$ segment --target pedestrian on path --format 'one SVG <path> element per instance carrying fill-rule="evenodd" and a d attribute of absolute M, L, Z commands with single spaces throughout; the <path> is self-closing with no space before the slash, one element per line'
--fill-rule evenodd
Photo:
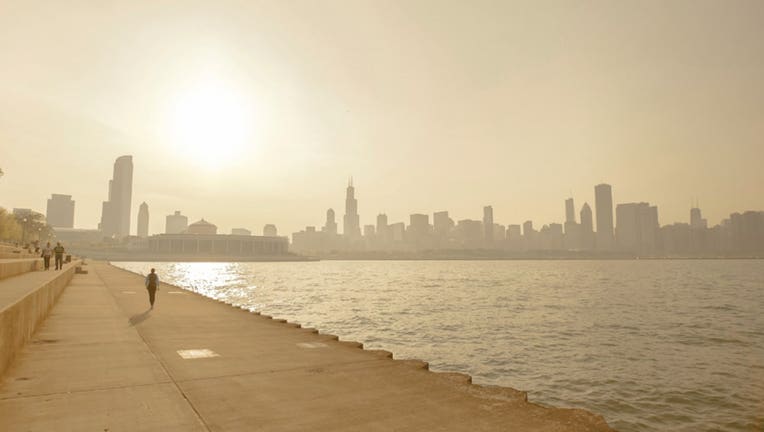
<path fill-rule="evenodd" d="M 60 244 L 62 243 L 58 242 L 57 243 L 56 247 L 52 248 L 55 255 L 55 269 L 58 270 L 62 269 L 63 265 L 63 255 L 65 251 L 65 248 Z"/>
<path fill-rule="evenodd" d="M 50 260 L 53 252 L 49 241 L 46 246 L 43 248 L 41 256 L 43 257 L 44 261 L 44 268 L 46 271 L 49 270 L 50 264 Z"/>
<path fill-rule="evenodd" d="M 159 282 L 159 276 L 155 273 L 155 269 L 152 267 L 150 273 L 146 276 L 145 283 L 147 289 L 149 294 L 149 299 L 152 310 L 154 308 L 155 296 Z"/>

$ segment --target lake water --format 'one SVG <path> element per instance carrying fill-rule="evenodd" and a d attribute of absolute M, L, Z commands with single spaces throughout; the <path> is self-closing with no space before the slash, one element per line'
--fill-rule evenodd
<path fill-rule="evenodd" d="M 396 358 L 418 358 L 429 362 L 432 370 L 469 373 L 476 383 L 502 385 L 528 391 L 530 401 L 561 407 L 580 407 L 602 415 L 618 431 L 764 431 L 764 260 L 643 261 L 333 261 L 286 263 L 114 263 L 142 274 L 155 267 L 163 280 L 200 293 L 338 335 L 341 339 L 363 342 L 365 347 L 390 350 Z M 161 313 L 161 291 L 157 307 Z"/>

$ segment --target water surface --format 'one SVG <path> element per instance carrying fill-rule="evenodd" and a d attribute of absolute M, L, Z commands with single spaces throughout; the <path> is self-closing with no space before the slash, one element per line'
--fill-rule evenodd
<path fill-rule="evenodd" d="M 636 261 L 335 261 L 284 263 L 114 263 L 142 274 L 155 267 L 163 280 L 206 295 L 337 335 L 344 340 L 361 341 L 366 347 L 391 350 L 397 358 L 418 358 L 429 362 L 432 370 L 455 371 L 471 374 L 477 383 L 502 385 L 528 391 L 530 401 L 551 405 L 583 408 L 603 415 L 611 426 L 621 431 L 764 431 L 764 260 Z"/>

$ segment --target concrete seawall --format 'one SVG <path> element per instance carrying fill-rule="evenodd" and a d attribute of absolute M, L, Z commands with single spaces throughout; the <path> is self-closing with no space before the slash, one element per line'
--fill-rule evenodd
<path fill-rule="evenodd" d="M 39 325 L 43 322 L 74 274 L 75 268 L 74 264 L 69 264 L 61 271 L 38 272 L 31 274 L 27 277 L 26 273 L 40 269 L 41 260 L 20 260 L 14 263 L 4 263 L 1 267 L 11 269 L 2 271 L 11 275 L 21 275 L 4 281 L 4 288 L 0 295 L 0 376 L 9 366 L 19 351 L 32 337 Z"/>
<path fill-rule="evenodd" d="M 142 276 L 101 263 L 90 263 L 87 274 L 74 276 L 52 313 L 0 381 L 0 430 L 257 431 L 507 431 L 611 431 L 603 418 L 583 410 L 546 407 L 528 402 L 524 392 L 502 387 L 473 385 L 468 375 L 430 372 L 426 362 L 414 360 L 393 360 L 391 352 L 365 349 L 359 342 L 340 341 L 337 336 L 237 308 L 167 284 L 160 285 L 156 309 L 149 310 Z"/>

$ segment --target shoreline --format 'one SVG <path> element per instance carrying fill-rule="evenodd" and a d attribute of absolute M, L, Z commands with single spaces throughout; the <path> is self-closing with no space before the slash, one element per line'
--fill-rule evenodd
<path fill-rule="evenodd" d="M 305 328 L 299 323 L 280 318 L 227 301 L 210 297 L 181 286 L 162 281 L 161 285 L 185 291 L 206 300 L 221 303 L 233 309 L 264 318 L 297 329 L 303 329 L 345 345 L 378 355 L 396 362 L 407 365 L 416 369 L 421 369 L 427 372 L 446 379 L 460 386 L 466 386 L 476 392 L 485 392 L 504 400 L 512 400 L 533 405 L 547 409 L 580 411 L 594 418 L 609 430 L 613 431 L 602 415 L 581 408 L 561 407 L 549 405 L 529 400 L 527 391 L 521 390 L 508 386 L 475 383 L 471 375 L 463 372 L 446 370 L 431 370 L 429 361 L 416 358 L 396 358 L 394 353 L 385 349 L 367 349 L 362 342 L 343 340 L 337 335 L 324 332 L 317 328 Z M 144 279 L 143 274 L 117 266 L 108 261 L 109 266 Z"/>
<path fill-rule="evenodd" d="M 105 261 L 144 262 L 305 262 L 328 261 L 601 261 L 628 261 L 715 260 L 762 260 L 764 256 L 758 255 L 690 255 L 666 256 L 639 256 L 627 253 L 541 252 L 517 253 L 485 250 L 455 251 L 451 253 L 443 253 L 434 251 L 416 252 L 356 252 L 303 255 L 293 252 L 283 255 L 239 256 L 231 255 L 206 255 L 151 253 L 139 251 L 122 251 L 91 249 L 72 247 L 71 253 L 86 258 Z"/>

